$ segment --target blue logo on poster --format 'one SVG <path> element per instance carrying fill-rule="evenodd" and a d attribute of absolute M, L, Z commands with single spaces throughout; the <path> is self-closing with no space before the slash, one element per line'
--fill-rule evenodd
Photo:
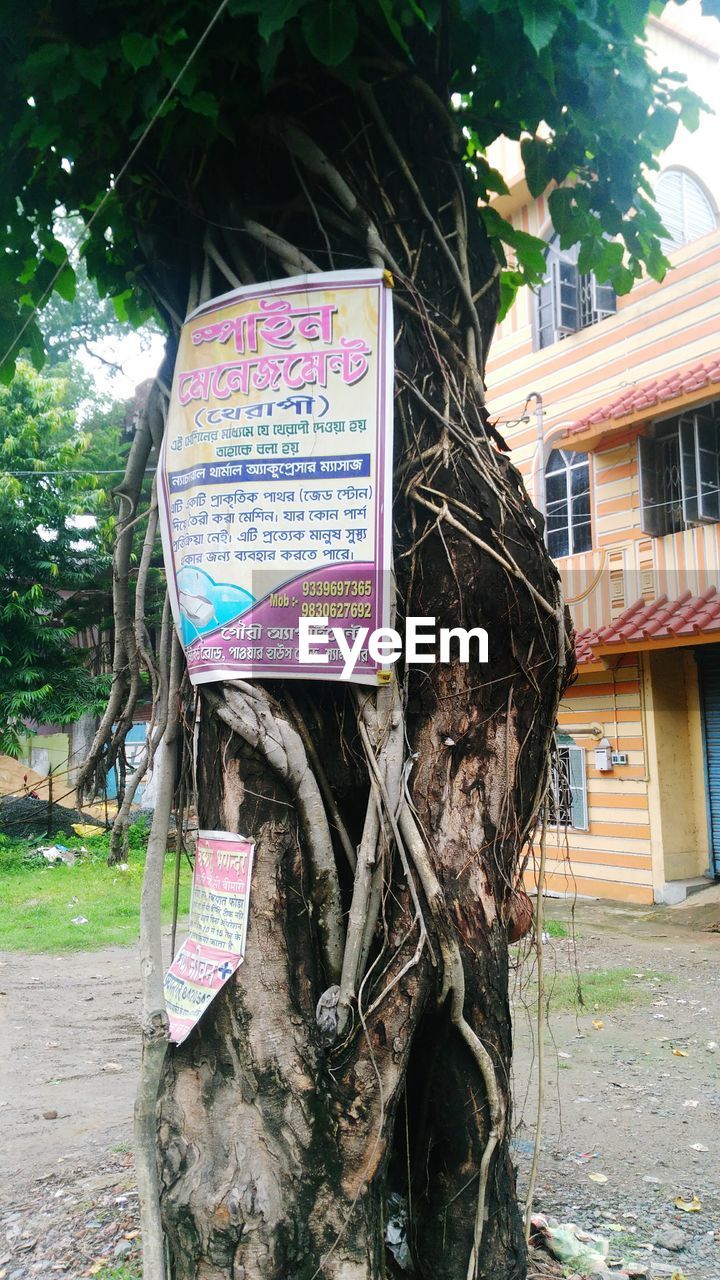
<path fill-rule="evenodd" d="M 204 634 L 230 622 L 246 611 L 254 602 L 254 597 L 248 591 L 228 583 L 217 583 L 203 570 L 186 566 L 177 573 L 178 600 L 181 618 L 183 644 L 188 645 Z"/>

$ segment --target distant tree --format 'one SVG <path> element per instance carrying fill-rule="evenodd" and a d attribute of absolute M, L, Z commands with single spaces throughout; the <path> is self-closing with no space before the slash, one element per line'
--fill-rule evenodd
<path fill-rule="evenodd" d="M 42 334 L 48 366 L 64 370 L 71 368 L 74 382 L 83 387 L 90 398 L 106 403 L 116 403 L 120 400 L 114 388 L 114 380 L 122 371 L 121 363 L 113 357 L 111 339 L 116 344 L 127 338 L 129 330 L 125 304 L 99 294 L 96 281 L 89 278 L 85 261 L 81 258 L 75 268 L 75 282 L 69 280 L 64 297 L 53 291 L 44 303 L 42 313 Z M 160 332 L 157 321 L 149 309 L 144 315 L 135 317 L 144 321 L 135 331 L 141 349 L 147 350 L 154 335 Z M 82 233 L 82 221 L 76 218 L 62 221 L 67 232 L 62 238 L 70 246 Z M 104 388 L 99 393 L 97 382 L 92 376 L 93 361 L 97 368 L 105 371 Z"/>
<path fill-rule="evenodd" d="M 107 608 L 109 552 L 102 519 L 106 496 L 88 470 L 87 457 L 91 437 L 77 429 L 67 381 L 43 375 L 21 360 L 12 385 L 0 388 L 0 751 L 17 756 L 26 721 L 69 724 L 86 711 L 96 709 L 108 683 L 90 664 L 88 652 L 77 639 L 90 623 L 97 629 Z"/>
<path fill-rule="evenodd" d="M 24 649 L 24 663 L 17 668 L 20 685 L 6 688 L 6 750 L 18 751 L 18 717 L 68 723 L 88 710 L 100 711 L 110 683 L 109 675 L 102 676 L 113 640 L 111 561 L 116 522 L 113 489 L 122 480 L 137 413 L 134 402 L 118 396 L 116 387 L 122 364 L 112 358 L 111 338 L 117 344 L 129 336 L 124 302 L 101 297 L 81 258 L 73 275 L 65 278 L 61 292 L 52 292 L 43 307 L 44 378 L 38 377 L 29 362 L 40 363 L 39 353 L 27 339 L 18 385 L 28 384 L 55 409 L 51 444 L 46 434 L 25 431 L 22 447 L 29 447 L 37 466 L 66 465 L 77 450 L 83 476 L 49 491 L 55 500 L 78 504 L 73 517 L 91 515 L 94 523 L 90 534 L 84 533 L 85 552 L 73 561 L 65 552 L 78 542 L 77 534 L 53 540 L 62 562 L 63 583 L 53 591 L 59 569 L 55 563 L 43 581 L 38 581 L 8 602 L 8 621 L 22 618 L 33 638 Z M 122 734 L 98 764 L 95 782 L 100 786 L 122 752 Z M 69 246 L 82 228 L 78 219 L 59 218 L 63 246 Z M 137 312 L 134 319 L 146 321 L 136 330 L 141 346 L 147 347 L 158 324 Z M 33 505 L 22 499 L 14 514 L 29 532 L 37 511 Z M 3 534 L 18 489 L 8 484 L 5 517 L 0 512 L 0 538 Z M 154 620 L 153 586 L 158 569 L 150 574 L 147 614 L 151 626 Z M 103 635 L 103 646 L 88 650 L 90 636 Z M 9 451 L 19 446 L 14 437 L 8 444 Z M 57 607 L 48 611 L 50 595 Z M 150 476 L 143 489 L 149 493 Z M 162 562 L 158 543 L 157 564 Z"/>
<path fill-rule="evenodd" d="M 119 338 L 127 335 L 127 324 L 119 320 L 110 299 L 99 297 L 95 284 L 88 279 L 84 263 L 80 263 L 76 271 L 76 286 L 72 297 L 61 298 L 58 294 L 51 294 L 43 310 L 43 336 L 47 353 L 47 363 L 56 366 L 78 358 L 79 351 L 85 351 L 91 355 L 96 355 L 97 344 L 108 338 Z"/>

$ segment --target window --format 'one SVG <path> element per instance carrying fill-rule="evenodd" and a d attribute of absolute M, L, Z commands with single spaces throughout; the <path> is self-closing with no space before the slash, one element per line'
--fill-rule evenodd
<path fill-rule="evenodd" d="M 716 402 L 657 426 L 652 437 L 640 438 L 638 442 L 638 463 L 640 479 L 641 525 L 643 531 L 654 536 L 662 536 L 679 532 L 689 526 L 720 521 L 720 402 Z"/>
<path fill-rule="evenodd" d="M 661 241 L 664 253 L 669 254 L 676 248 L 692 242 L 713 230 L 716 225 L 716 217 L 710 201 L 700 185 L 689 173 L 680 169 L 667 169 L 658 180 L 655 191 L 657 209 L 668 235 Z"/>
<path fill-rule="evenodd" d="M 579 274 L 577 267 L 578 249 L 560 252 L 558 236 L 549 242 L 546 258 L 548 273 L 536 295 L 536 348 L 544 348 L 583 328 L 587 327 L 616 312 L 616 297 L 612 286 L 600 284 L 591 273 Z"/>
<path fill-rule="evenodd" d="M 590 550 L 592 544 L 591 531 L 589 466 L 588 454 L 557 449 L 552 451 L 546 464 L 545 473 L 546 537 L 548 550 L 553 559 Z"/>
<path fill-rule="evenodd" d="M 570 735 L 560 732 L 556 736 L 548 800 L 548 820 L 551 825 L 586 830 L 588 826 L 585 751 L 575 743 Z"/>

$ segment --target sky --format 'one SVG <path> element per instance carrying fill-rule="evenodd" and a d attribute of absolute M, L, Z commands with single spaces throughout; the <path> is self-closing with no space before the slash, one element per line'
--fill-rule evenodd
<path fill-rule="evenodd" d="M 121 338 L 108 338 L 93 344 L 100 355 L 121 367 L 121 373 L 114 373 L 99 360 L 84 352 L 80 353 L 81 362 L 91 375 L 100 391 L 119 399 L 131 398 L 138 384 L 155 375 L 163 355 L 164 339 L 158 334 L 142 335 L 135 331 L 130 331 Z"/>

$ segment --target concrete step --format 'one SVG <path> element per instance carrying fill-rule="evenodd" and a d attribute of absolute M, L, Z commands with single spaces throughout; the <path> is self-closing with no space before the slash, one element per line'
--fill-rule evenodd
<path fill-rule="evenodd" d="M 713 882 L 712 878 L 708 875 L 689 878 L 667 881 L 656 894 L 656 901 L 665 905 L 678 905 L 686 901 L 688 897 L 709 887 Z"/>

